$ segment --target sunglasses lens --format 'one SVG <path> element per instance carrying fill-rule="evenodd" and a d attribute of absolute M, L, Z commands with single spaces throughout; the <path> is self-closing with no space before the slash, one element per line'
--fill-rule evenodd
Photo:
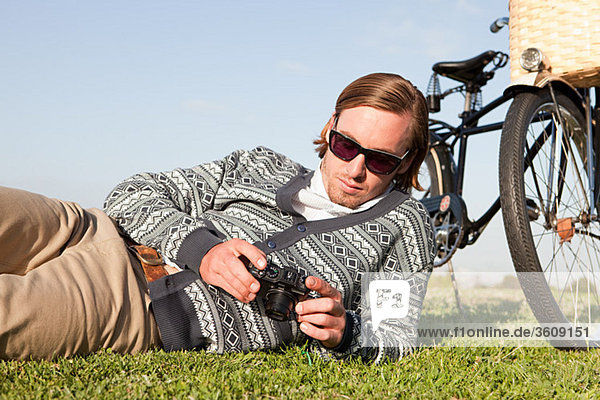
<path fill-rule="evenodd" d="M 363 153 L 365 156 L 365 162 L 367 169 L 376 174 L 390 174 L 398 165 L 401 160 L 396 157 L 368 149 L 362 149 L 360 145 L 336 131 L 331 130 L 330 143 L 330 148 L 334 155 L 345 161 L 349 161 L 355 158 L 359 153 Z"/>
<path fill-rule="evenodd" d="M 391 157 L 384 154 L 374 153 L 369 153 L 366 159 L 366 165 L 372 172 L 380 174 L 388 174 L 392 172 L 396 167 L 398 165 L 397 160 Z"/>
<path fill-rule="evenodd" d="M 346 161 L 350 160 L 357 156 L 359 150 L 356 144 L 334 131 L 331 137 L 331 149 L 334 154 L 338 157 Z"/>

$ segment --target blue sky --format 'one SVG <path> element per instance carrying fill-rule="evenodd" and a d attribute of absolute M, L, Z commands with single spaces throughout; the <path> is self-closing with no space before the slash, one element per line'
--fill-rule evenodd
<path fill-rule="evenodd" d="M 217 1 L 54 1 L 4 0 L 0 5 L 0 75 L 0 127 L 4 140 L 0 160 L 0 184 L 79 202 L 86 207 L 101 207 L 105 195 L 121 180 L 137 172 L 187 167 L 222 157 L 234 149 L 266 145 L 314 168 L 318 162 L 311 143 L 333 110 L 336 97 L 346 84 L 364 74 L 379 71 L 400 73 L 425 92 L 433 62 L 465 59 L 489 49 L 508 51 L 508 30 L 492 35 L 488 28 L 493 19 L 508 15 L 508 1 L 445 0 L 401 1 Z M 470 142 L 465 194 L 471 215 L 480 214 L 497 195 L 498 135 L 489 135 Z M 460 258 L 467 264 L 481 263 L 481 256 L 495 269 L 506 267 L 507 251 L 498 215 L 475 253 L 469 248 Z M 496 97 L 509 82 L 509 70 L 505 67 L 484 91 L 484 102 Z M 463 97 L 459 95 L 444 102 L 439 117 L 456 122 Z M 453 81 L 441 80 L 443 90 L 453 86 Z"/>

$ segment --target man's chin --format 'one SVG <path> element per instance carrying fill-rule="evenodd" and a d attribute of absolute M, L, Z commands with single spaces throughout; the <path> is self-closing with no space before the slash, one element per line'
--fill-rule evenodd
<path fill-rule="evenodd" d="M 336 194 L 330 197 L 331 201 L 337 204 L 347 208 L 354 209 L 358 208 L 358 207 L 365 202 L 359 198 L 355 197 L 345 194 Z"/>

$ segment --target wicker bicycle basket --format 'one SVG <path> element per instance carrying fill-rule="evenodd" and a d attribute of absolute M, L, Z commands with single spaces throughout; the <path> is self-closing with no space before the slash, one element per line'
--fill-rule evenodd
<path fill-rule="evenodd" d="M 511 81 L 514 81 L 529 72 L 520 67 L 520 58 L 522 51 L 530 47 L 541 49 L 551 73 L 558 75 L 577 87 L 585 87 L 600 86 L 600 0 L 509 0 L 510 54 Z"/>

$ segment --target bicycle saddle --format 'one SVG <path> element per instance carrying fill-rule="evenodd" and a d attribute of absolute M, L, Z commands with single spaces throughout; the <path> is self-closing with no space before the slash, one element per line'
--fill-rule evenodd
<path fill-rule="evenodd" d="M 475 57 L 466 60 L 460 61 L 439 62 L 433 65 L 433 71 L 443 76 L 465 83 L 472 81 L 479 75 L 480 75 L 486 65 L 494 59 L 497 53 L 496 51 L 489 50 Z"/>

